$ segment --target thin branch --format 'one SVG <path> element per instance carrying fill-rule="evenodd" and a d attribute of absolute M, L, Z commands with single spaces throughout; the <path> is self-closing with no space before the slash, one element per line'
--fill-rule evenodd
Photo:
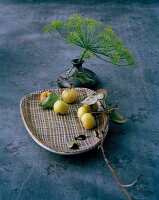
<path fill-rule="evenodd" d="M 128 200 L 133 200 L 133 199 L 129 194 L 122 183 L 121 182 L 117 175 L 116 176 L 116 171 L 115 173 L 114 169 L 109 162 L 109 161 L 106 156 L 105 153 L 103 145 L 104 141 L 104 137 L 102 133 L 101 136 L 102 134 L 101 139 L 101 143 L 99 147 L 101 149 L 102 155 L 104 159 L 104 160 L 112 174 L 116 181 L 119 187 L 125 195 L 126 196 Z"/>

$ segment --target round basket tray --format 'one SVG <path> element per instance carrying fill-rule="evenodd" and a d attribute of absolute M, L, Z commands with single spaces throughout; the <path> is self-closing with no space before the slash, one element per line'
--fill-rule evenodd
<path fill-rule="evenodd" d="M 59 115 L 54 112 L 53 109 L 44 109 L 39 106 L 39 94 L 43 92 L 43 91 L 34 92 L 27 95 L 23 97 L 20 103 L 20 109 L 22 118 L 25 126 L 28 132 L 35 142 L 39 144 L 42 147 L 52 152 L 65 155 L 70 155 L 82 153 L 94 148 L 100 143 L 100 139 L 96 136 L 95 132 L 97 131 L 99 132 L 104 131 L 104 136 L 106 136 L 108 130 L 109 118 L 106 113 L 98 114 L 94 116 L 96 121 L 96 127 L 91 130 L 86 130 L 77 116 L 77 111 L 81 104 L 80 102 L 87 96 L 94 94 L 95 92 L 92 90 L 84 88 L 75 88 L 78 93 L 78 100 L 76 103 L 70 104 L 68 114 L 64 115 Z M 76 137 L 82 134 L 86 136 L 86 139 L 79 141 L 79 149 L 69 149 L 67 144 L 70 142 L 75 141 L 75 137 Z M 62 94 L 63 89 L 48 90 L 55 93 Z"/>

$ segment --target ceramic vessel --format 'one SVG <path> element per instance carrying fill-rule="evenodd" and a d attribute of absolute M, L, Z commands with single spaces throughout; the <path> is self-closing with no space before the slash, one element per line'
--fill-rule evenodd
<path fill-rule="evenodd" d="M 78 62 L 78 59 L 73 59 L 72 62 L 73 66 L 69 69 L 63 74 L 58 77 L 57 80 L 58 85 L 63 88 L 63 87 L 65 88 L 70 87 L 70 84 L 74 86 L 75 87 L 82 87 L 94 89 L 98 83 L 99 81 L 99 80 L 96 74 L 92 71 L 86 68 L 83 68 L 82 65 L 84 62 L 85 61 Z M 76 69 L 80 71 L 80 72 L 84 72 L 87 76 L 91 80 L 85 83 L 82 83 L 78 78 L 72 77 L 69 78 L 69 83 L 64 79 L 66 79 L 66 75 L 67 71 L 69 71 L 69 75 L 72 75 L 74 73 Z"/>

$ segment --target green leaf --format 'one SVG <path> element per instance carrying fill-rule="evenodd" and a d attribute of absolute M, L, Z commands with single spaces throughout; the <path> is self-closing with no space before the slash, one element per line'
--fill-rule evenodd
<path fill-rule="evenodd" d="M 74 73 L 73 75 L 72 73 L 72 77 L 75 77 L 79 79 L 83 84 L 88 83 L 94 81 L 88 77 L 86 73 L 82 72 L 80 72 L 77 68 Z"/>
<path fill-rule="evenodd" d="M 126 122 L 128 120 L 126 119 L 121 115 L 116 111 L 118 110 L 115 110 L 111 112 L 110 115 L 110 119 L 115 122 L 119 124 L 122 124 Z"/>
<path fill-rule="evenodd" d="M 61 98 L 60 97 L 57 93 L 53 93 L 51 94 L 47 97 L 43 100 L 45 101 L 41 101 L 43 102 L 38 105 L 44 108 L 53 108 L 54 103 Z"/>

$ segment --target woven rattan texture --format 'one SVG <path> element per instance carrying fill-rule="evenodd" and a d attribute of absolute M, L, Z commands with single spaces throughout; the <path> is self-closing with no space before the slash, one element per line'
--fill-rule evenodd
<path fill-rule="evenodd" d="M 42 91 L 37 92 L 26 95 L 21 101 L 21 107 L 20 105 L 21 113 L 22 117 L 26 128 L 33 139 L 40 145 L 46 149 L 56 153 L 67 154 L 71 154 L 84 152 L 94 147 L 99 143 L 99 139 L 95 136 L 94 132 L 95 130 L 100 131 L 108 129 L 108 118 L 106 114 L 99 114 L 94 116 L 96 121 L 96 127 L 92 130 L 86 130 L 80 121 L 77 116 L 77 109 L 81 106 L 80 102 L 85 97 L 94 93 L 92 90 L 84 88 L 76 88 L 78 95 L 78 101 L 75 103 L 69 105 L 69 110 L 68 114 L 64 115 L 59 115 L 54 112 L 53 109 L 44 109 L 39 106 L 39 95 Z M 80 141 L 79 149 L 70 149 L 66 146 L 68 142 L 74 141 L 75 136 L 81 135 L 79 134 L 84 134 L 87 136 L 85 141 Z M 61 89 L 57 89 L 53 90 L 49 90 L 61 94 L 63 90 Z"/>

